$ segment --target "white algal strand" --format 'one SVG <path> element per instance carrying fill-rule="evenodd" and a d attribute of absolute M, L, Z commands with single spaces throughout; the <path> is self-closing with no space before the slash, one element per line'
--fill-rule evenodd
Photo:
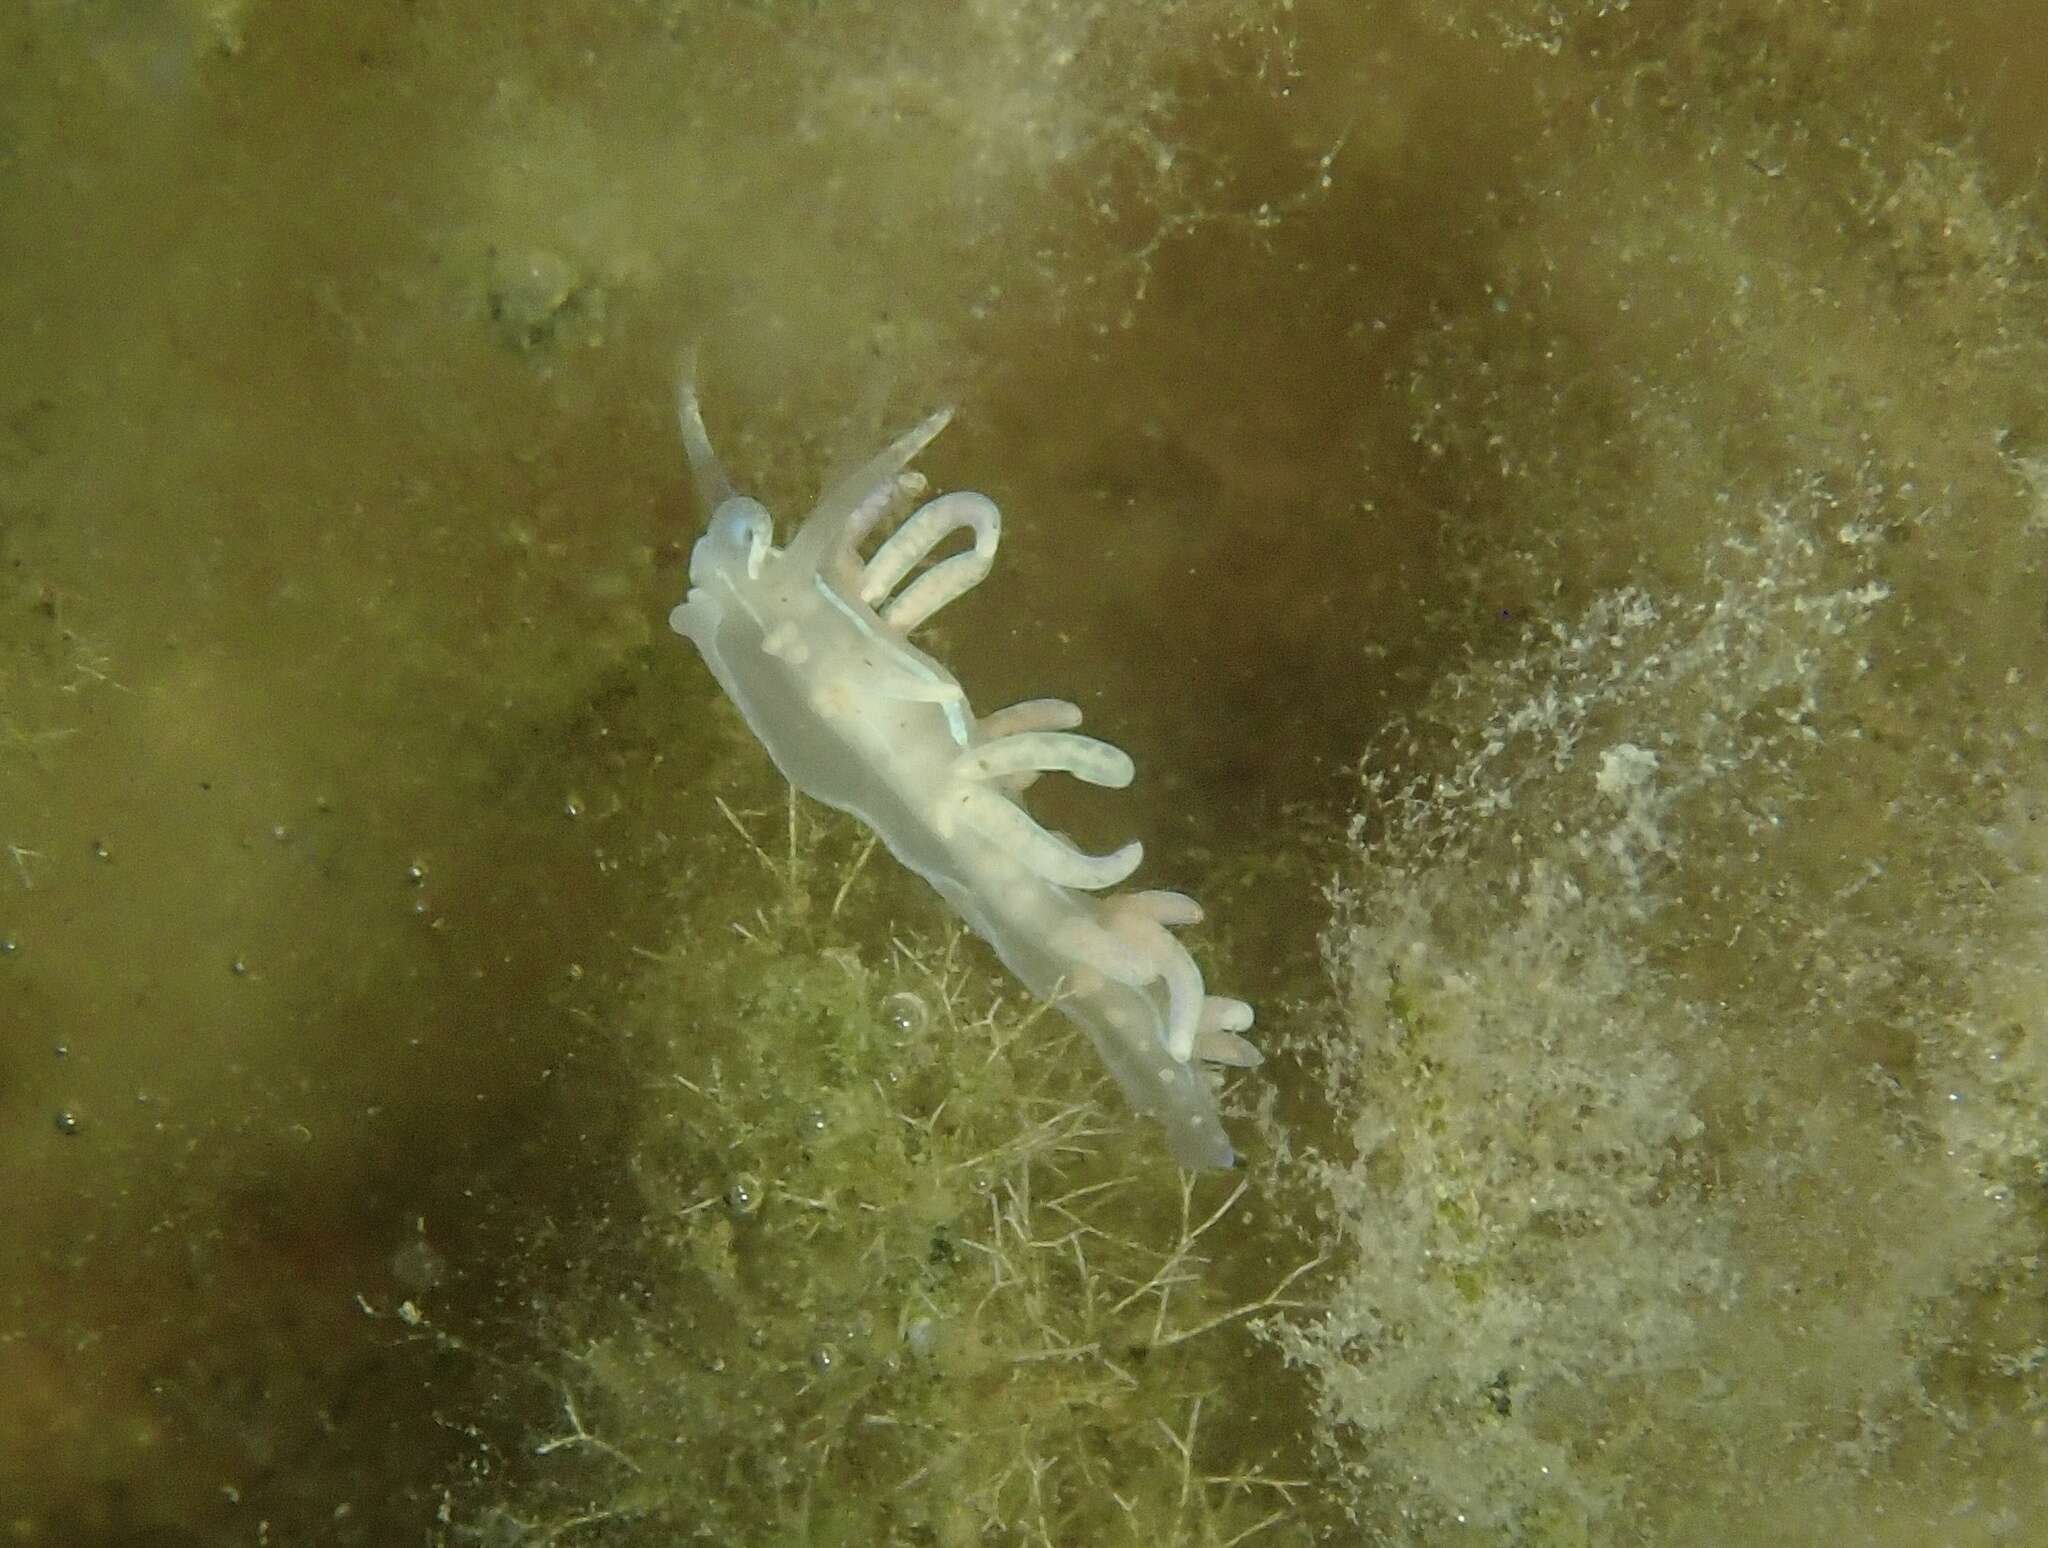
<path fill-rule="evenodd" d="M 1032 699 L 977 719 L 952 672 L 909 641 L 909 634 L 988 575 L 1001 534 L 1000 512 L 985 495 L 961 490 L 918 506 L 863 560 L 858 545 L 926 487 L 907 464 L 946 426 L 951 410 L 934 414 L 822 496 L 784 549 L 774 546 L 774 520 L 760 503 L 736 492 L 714 455 L 687 366 L 680 385 L 679 421 L 696 486 L 710 518 L 690 557 L 690 590 L 669 620 L 692 643 L 786 778 L 801 791 L 868 824 L 901 863 L 925 877 L 1031 990 L 1083 1028 L 1136 1109 L 1163 1122 L 1173 1159 L 1186 1168 L 1234 1165 L 1204 1064 L 1252 1068 L 1261 1056 L 1242 1035 L 1254 1018 L 1246 1002 L 1207 994 L 1196 962 L 1170 931 L 1202 918 L 1194 899 L 1165 890 L 1102 893 L 1126 880 L 1143 859 L 1135 840 L 1106 855 L 1088 855 L 1037 822 L 1018 798 L 1044 772 L 1060 772 L 1109 788 L 1127 787 L 1136 772 L 1128 755 L 1107 742 L 1075 733 L 1082 712 L 1065 699 Z M 916 573 L 942 541 L 966 531 L 973 545 Z"/>

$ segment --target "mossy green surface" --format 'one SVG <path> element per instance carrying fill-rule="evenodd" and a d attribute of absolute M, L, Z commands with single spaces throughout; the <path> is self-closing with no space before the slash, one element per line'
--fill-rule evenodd
<path fill-rule="evenodd" d="M 554 1373 L 576 1428 L 541 1444 L 550 1458 L 467 1492 L 464 1526 L 546 1536 L 577 1520 L 587 1540 L 635 1544 L 693 1539 L 784 1545 L 1304 1541 L 1290 1507 L 1302 1457 L 1275 1468 L 1290 1439 L 1226 1396 L 1270 1360 L 1243 1325 L 1285 1299 L 1286 1272 L 1242 1303 L 1211 1268 L 1212 1229 L 1244 1207 L 1241 1179 L 1178 1175 L 1118 1100 L 1077 1029 L 991 976 L 985 947 L 962 933 L 896 938 L 872 962 L 850 943 L 887 926 L 864 891 L 806 860 L 822 824 L 792 811 L 787 853 L 758 848 L 765 891 L 746 919 L 693 907 L 673 944 L 652 958 L 620 1033 L 635 1050 L 638 1092 L 627 1131 L 646 1209 L 629 1276 L 551 1313 L 568 1356 Z"/>

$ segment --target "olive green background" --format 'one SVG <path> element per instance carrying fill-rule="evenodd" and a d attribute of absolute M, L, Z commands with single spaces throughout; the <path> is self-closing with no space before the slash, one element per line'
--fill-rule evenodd
<path fill-rule="evenodd" d="M 2048 35 L 2023 1 L 960 0 L 953 2 L 18 0 L 0 28 L 0 1542 L 31 1544 L 2022 1543 L 2039 1540 L 2048 1418 L 2048 827 L 2048 351 L 2039 191 Z M 1077 1044 L 848 823 L 796 805 L 665 618 L 698 525 L 671 420 L 674 361 L 691 341 L 726 466 L 788 523 L 823 482 L 941 401 L 960 412 L 923 467 L 1004 507 L 997 570 L 930 637 L 980 706 L 1060 694 L 1139 763 L 1130 792 L 1034 791 L 1034 809 L 1088 845 L 1146 839 L 1144 881 L 1204 899 L 1194 948 L 1217 989 L 1255 1001 L 1268 1062 L 1226 1098 L 1247 1169 L 1184 1183 Z"/>

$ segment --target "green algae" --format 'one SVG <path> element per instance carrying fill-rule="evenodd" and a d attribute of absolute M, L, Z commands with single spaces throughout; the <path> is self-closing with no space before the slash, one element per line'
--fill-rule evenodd
<path fill-rule="evenodd" d="M 1242 1183 L 1174 1174 L 1119 1106 L 1076 1029 L 991 977 L 984 947 L 964 935 L 898 936 L 872 961 L 849 943 L 888 928 L 872 902 L 826 871 L 808 891 L 762 846 L 766 899 L 740 921 L 693 909 L 675 944 L 654 957 L 620 1033 L 635 1047 L 642 1088 L 628 1129 L 646 1213 L 625 1308 L 598 1291 L 560 1307 L 558 1335 L 573 1356 L 556 1373 L 580 1430 L 523 1489 L 483 1511 L 541 1539 L 577 1519 L 596 1541 L 653 1542 L 704 1532 L 721 1541 L 804 1543 L 1169 1542 L 1285 1541 L 1290 1472 L 1274 1470 L 1273 1445 L 1223 1398 L 1263 1356 L 1242 1325 L 1286 1300 L 1287 1274 L 1242 1303 L 1210 1272 L 1211 1230 L 1242 1207 Z M 811 852 L 813 818 L 794 816 L 798 856 Z"/>

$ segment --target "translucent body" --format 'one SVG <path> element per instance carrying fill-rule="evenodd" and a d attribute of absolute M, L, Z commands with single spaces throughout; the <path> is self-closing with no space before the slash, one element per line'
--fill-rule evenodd
<path fill-rule="evenodd" d="M 1080 711 L 1060 700 L 1035 700 L 977 720 L 956 677 L 908 639 L 908 631 L 987 574 L 1000 529 L 995 506 L 976 493 L 944 495 L 912 513 L 866 562 L 855 548 L 899 495 L 923 486 L 903 469 L 947 421 L 937 414 L 823 497 L 784 550 L 774 547 L 772 519 L 759 503 L 733 493 L 713 457 L 686 378 L 681 411 L 684 437 L 712 521 L 690 556 L 691 590 L 669 621 L 690 640 L 786 778 L 802 792 L 865 822 L 900 862 L 925 878 L 1031 990 L 1083 1027 L 1135 1107 L 1162 1120 L 1175 1161 L 1186 1167 L 1228 1167 L 1235 1161 L 1200 1060 L 1249 1067 L 1260 1055 L 1239 1035 L 1253 1020 L 1244 1002 L 1206 995 L 1195 962 L 1166 929 L 1201 917 L 1191 899 L 1159 891 L 1092 896 L 1126 879 L 1143 854 L 1134 842 L 1107 856 L 1086 855 L 1035 822 L 1017 796 L 1041 771 L 1058 770 L 1107 786 L 1128 784 L 1133 766 L 1118 748 L 1072 733 Z M 951 533 L 971 531 L 975 545 L 901 582 Z"/>

